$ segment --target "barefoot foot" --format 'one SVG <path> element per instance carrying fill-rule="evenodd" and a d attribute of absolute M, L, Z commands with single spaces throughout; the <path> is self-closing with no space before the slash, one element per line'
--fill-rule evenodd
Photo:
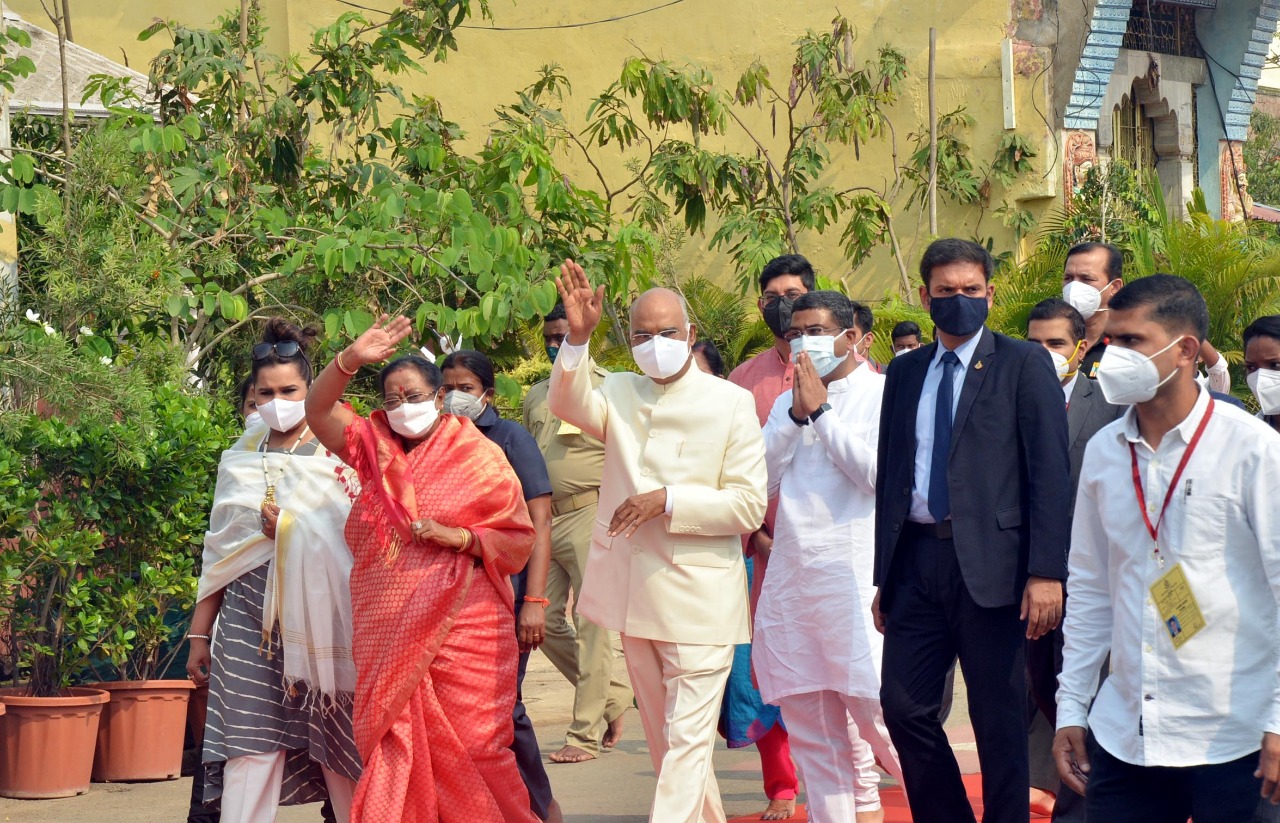
<path fill-rule="evenodd" d="M 594 754 L 575 746 L 569 745 L 565 745 L 562 749 L 550 755 L 549 758 L 551 762 L 560 764 L 585 762 L 597 758 Z"/>
<path fill-rule="evenodd" d="M 624 722 L 623 720 L 625 713 L 609 723 L 602 742 L 602 747 L 606 749 L 611 749 L 615 747 L 621 739 L 623 734 Z"/>
<path fill-rule="evenodd" d="M 761 817 L 761 820 L 786 820 L 792 818 L 795 812 L 795 799 L 772 799 Z"/>
<path fill-rule="evenodd" d="M 548 815 L 545 823 L 564 823 L 564 817 L 559 802 L 553 799 L 548 809 Z"/>
<path fill-rule="evenodd" d="M 883 823 L 885 818 L 883 808 L 872 811 L 855 812 L 855 817 L 856 823 Z"/>

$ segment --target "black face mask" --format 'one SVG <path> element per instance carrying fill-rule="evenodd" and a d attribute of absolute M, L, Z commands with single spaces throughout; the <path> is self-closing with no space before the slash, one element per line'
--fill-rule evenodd
<path fill-rule="evenodd" d="M 787 297 L 780 297 L 762 309 L 763 319 L 775 337 L 783 337 L 790 328 L 792 310 L 795 300 Z"/>
<path fill-rule="evenodd" d="M 971 297 L 961 294 L 956 294 L 943 298 L 932 298 L 930 304 L 930 313 L 936 327 L 946 333 L 960 337 L 971 335 L 982 328 L 988 316 L 989 309 L 986 297 Z"/>

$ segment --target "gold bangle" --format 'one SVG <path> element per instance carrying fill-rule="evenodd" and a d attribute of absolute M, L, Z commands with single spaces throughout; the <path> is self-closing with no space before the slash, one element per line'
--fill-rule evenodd
<path fill-rule="evenodd" d="M 342 356 L 344 352 L 340 351 L 336 356 L 334 361 L 340 371 L 348 377 L 353 377 L 358 373 L 358 369 L 353 371 L 348 369 L 343 362 Z"/>
<path fill-rule="evenodd" d="M 463 542 L 461 546 L 454 550 L 458 553 L 465 553 L 471 544 L 471 536 L 467 529 L 458 526 L 458 529 L 462 535 Z"/>

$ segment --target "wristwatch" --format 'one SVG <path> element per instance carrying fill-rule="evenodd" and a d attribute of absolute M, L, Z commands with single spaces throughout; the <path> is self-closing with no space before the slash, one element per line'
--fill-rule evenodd
<path fill-rule="evenodd" d="M 809 425 L 809 419 L 796 417 L 792 409 L 788 408 L 787 413 L 794 424 L 799 427 L 804 427 Z"/>
<path fill-rule="evenodd" d="M 829 403 L 823 403 L 815 410 L 809 418 L 809 422 L 815 422 L 826 412 L 831 410 L 831 407 Z"/>

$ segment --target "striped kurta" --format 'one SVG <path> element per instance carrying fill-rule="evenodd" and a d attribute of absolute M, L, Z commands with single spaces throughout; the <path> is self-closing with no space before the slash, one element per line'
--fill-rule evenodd
<path fill-rule="evenodd" d="M 318 699 L 309 699 L 305 684 L 298 684 L 292 697 L 284 688 L 284 657 L 278 630 L 273 632 L 269 649 L 262 648 L 263 611 L 268 577 L 267 562 L 233 581 L 225 589 L 213 646 L 207 721 L 202 759 L 206 763 L 204 801 L 207 805 L 220 799 L 222 792 L 222 768 L 225 761 L 233 757 L 284 750 L 287 754 L 280 805 L 290 805 L 321 801 L 328 796 L 320 765 L 354 781 L 359 779 L 361 766 L 352 731 L 352 705 L 349 699 L 325 710 Z"/>

